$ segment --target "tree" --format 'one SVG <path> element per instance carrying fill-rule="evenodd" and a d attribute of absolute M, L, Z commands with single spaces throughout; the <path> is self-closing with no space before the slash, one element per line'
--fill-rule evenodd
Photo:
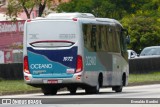
<path fill-rule="evenodd" d="M 143 48 L 149 46 L 160 45 L 160 34 L 159 36 L 160 32 L 160 22 L 153 17 L 149 17 L 137 15 L 131 15 L 133 16 L 129 16 L 122 19 L 122 22 L 125 27 L 129 30 L 129 33 L 131 38 L 131 42 L 129 46 L 128 47 L 136 51 L 136 52 L 140 52 Z"/>
<path fill-rule="evenodd" d="M 53 0 L 10 0 L 8 1 L 7 14 L 12 18 L 14 18 L 18 16 L 18 14 L 22 12 L 23 11 L 25 11 L 27 18 L 30 19 L 30 16 L 32 12 L 35 7 L 38 7 L 39 11 L 39 16 L 41 16 L 47 4 L 48 7 L 51 7 L 52 1 Z"/>
<path fill-rule="evenodd" d="M 143 4 L 147 3 L 148 0 L 117 0 L 72 0 L 71 2 L 67 3 L 62 3 L 59 7 L 58 5 L 57 11 L 60 12 L 88 12 L 93 14 L 98 17 L 104 17 L 113 18 L 119 20 L 120 20 L 126 15 L 131 14 L 135 14 L 137 10 L 139 10 L 143 5 Z"/>
<path fill-rule="evenodd" d="M 113 11 L 115 11 L 115 7 L 116 7 L 115 5 L 110 3 L 109 0 L 72 0 L 71 2 L 65 3 L 60 4 L 56 10 L 59 12 L 76 12 L 91 13 L 98 17 L 113 17 Z"/>

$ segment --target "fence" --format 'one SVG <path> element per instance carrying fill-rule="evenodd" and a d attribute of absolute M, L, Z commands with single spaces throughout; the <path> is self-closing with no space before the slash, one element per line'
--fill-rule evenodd
<path fill-rule="evenodd" d="M 21 63 L 12 63 L 10 64 L 0 64 L 0 78 L 3 79 L 12 80 L 23 79 L 23 71 L 22 73 L 23 69 L 23 64 Z"/>
<path fill-rule="evenodd" d="M 149 58 L 140 58 L 130 59 L 129 62 L 129 71 L 131 74 L 135 74 L 136 72 L 136 74 L 147 73 L 151 72 L 160 71 L 160 57 L 151 57 Z"/>

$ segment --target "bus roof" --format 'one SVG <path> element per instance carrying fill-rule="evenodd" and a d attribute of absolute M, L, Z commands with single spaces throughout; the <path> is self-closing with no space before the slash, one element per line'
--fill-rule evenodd
<path fill-rule="evenodd" d="M 67 19 L 80 18 L 95 18 L 95 16 L 90 13 L 52 13 L 47 16 L 45 17 L 48 19 Z"/>
<path fill-rule="evenodd" d="M 93 14 L 89 13 L 50 13 L 50 14 L 43 18 L 42 17 L 38 17 L 35 19 L 31 19 L 35 21 L 36 20 L 71 20 L 76 19 L 81 20 L 82 23 L 113 23 L 111 24 L 115 23 L 120 25 L 121 26 L 122 26 L 117 20 L 109 18 L 96 18 Z"/>

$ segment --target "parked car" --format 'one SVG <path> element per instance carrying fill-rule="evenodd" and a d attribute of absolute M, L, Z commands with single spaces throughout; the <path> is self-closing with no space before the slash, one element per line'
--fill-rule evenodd
<path fill-rule="evenodd" d="M 160 46 L 149 46 L 151 47 L 147 47 L 142 50 L 140 54 L 140 57 L 147 56 L 160 56 Z"/>
<path fill-rule="evenodd" d="M 133 50 L 127 50 L 128 54 L 128 59 L 136 58 L 137 57 L 137 53 Z"/>

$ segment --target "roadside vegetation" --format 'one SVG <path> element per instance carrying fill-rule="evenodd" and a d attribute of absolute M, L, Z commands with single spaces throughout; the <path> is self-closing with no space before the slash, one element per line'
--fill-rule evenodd
<path fill-rule="evenodd" d="M 152 72 L 154 73 L 144 74 L 130 74 L 129 77 L 129 84 L 134 83 L 140 83 L 153 82 L 158 82 L 158 80 L 160 84 L 160 72 Z"/>
<path fill-rule="evenodd" d="M 40 92 L 40 88 L 36 88 L 28 85 L 23 82 L 25 81 L 21 80 L 4 80 L 0 79 L 0 95 L 10 94 L 14 94 L 17 93 L 17 94 L 21 93 L 36 92 Z M 159 82 L 160 84 L 160 72 L 152 72 L 154 73 L 144 74 L 130 74 L 129 77 L 129 84 L 136 84 L 134 85 L 139 84 L 152 83 L 156 82 L 154 83 L 158 83 Z"/>
<path fill-rule="evenodd" d="M 28 85 L 24 83 L 24 80 L 2 80 L 1 78 L 0 83 L 0 95 L 8 94 L 17 93 L 27 93 L 28 91 L 33 92 L 38 90 L 38 88 L 35 88 Z"/>

